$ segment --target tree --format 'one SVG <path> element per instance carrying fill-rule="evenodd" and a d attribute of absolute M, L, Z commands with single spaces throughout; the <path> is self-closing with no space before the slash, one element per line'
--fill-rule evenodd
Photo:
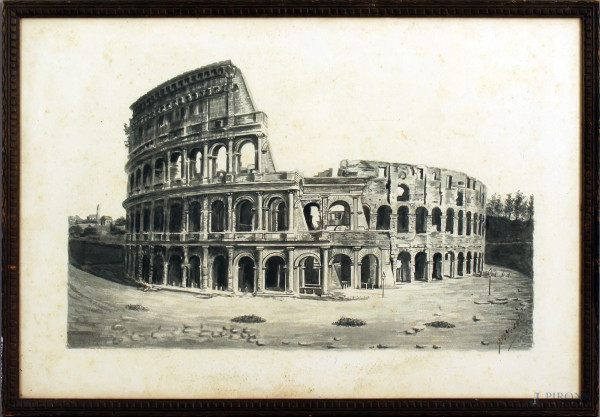
<path fill-rule="evenodd" d="M 512 196 L 513 195 L 509 193 L 506 197 L 504 205 L 504 216 L 510 220 L 512 219 L 512 215 L 514 211 L 514 200 Z"/>
<path fill-rule="evenodd" d="M 523 219 L 525 216 L 526 207 L 525 205 L 526 203 L 525 196 L 519 189 L 514 197 L 513 204 L 514 216 L 515 220 Z"/>
<path fill-rule="evenodd" d="M 530 195 L 529 199 L 526 205 L 526 215 L 528 218 L 528 220 L 532 220 L 533 219 L 534 209 L 534 196 L 532 195 Z"/>
<path fill-rule="evenodd" d="M 501 197 L 497 194 L 493 194 L 488 201 L 487 206 L 487 215 L 497 217 L 503 216 L 504 209 L 503 204 Z"/>

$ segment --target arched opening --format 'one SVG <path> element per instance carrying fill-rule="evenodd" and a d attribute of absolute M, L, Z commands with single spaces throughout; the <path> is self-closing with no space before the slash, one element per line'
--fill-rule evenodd
<path fill-rule="evenodd" d="M 135 174 L 132 173 L 130 176 L 129 181 L 129 192 L 132 193 L 135 187 Z"/>
<path fill-rule="evenodd" d="M 311 256 L 308 256 L 301 261 L 300 266 L 301 276 L 302 282 L 302 286 L 308 288 L 320 288 L 320 269 L 319 264 L 317 259 Z"/>
<path fill-rule="evenodd" d="M 173 152 L 170 156 L 170 179 L 173 183 L 173 181 L 180 181 L 182 178 L 182 156 L 180 152 Z"/>
<path fill-rule="evenodd" d="M 390 222 L 392 210 L 390 206 L 385 205 L 378 207 L 376 230 L 390 230 Z"/>
<path fill-rule="evenodd" d="M 458 255 L 457 271 L 457 275 L 459 276 L 463 276 L 464 274 L 464 256 L 462 252 L 461 251 Z"/>
<path fill-rule="evenodd" d="M 445 256 L 445 260 L 446 264 L 445 265 L 445 269 L 448 273 L 446 275 L 452 278 L 454 277 L 455 256 L 453 252 L 447 252 Z"/>
<path fill-rule="evenodd" d="M 189 279 L 186 286 L 193 288 L 201 288 L 200 275 L 200 260 L 198 256 L 192 256 L 189 260 Z"/>
<path fill-rule="evenodd" d="M 239 161 L 238 170 L 239 173 L 247 173 L 252 172 L 256 168 L 255 164 L 256 154 L 256 148 L 253 142 L 246 142 L 240 149 Z"/>
<path fill-rule="evenodd" d="M 180 233 L 182 229 L 182 219 L 183 215 L 182 208 L 182 204 L 179 202 L 172 202 L 169 207 L 169 233 Z"/>
<path fill-rule="evenodd" d="M 165 161 L 162 159 L 157 159 L 155 163 L 154 170 L 154 180 L 155 184 L 163 184 L 165 181 Z"/>
<path fill-rule="evenodd" d="M 150 187 L 152 184 L 152 169 L 151 165 L 147 164 L 145 164 L 143 170 L 143 184 L 145 188 Z"/>
<path fill-rule="evenodd" d="M 195 148 L 189 153 L 190 167 L 189 166 L 190 171 L 190 175 L 191 179 L 198 179 L 202 178 L 202 154 L 200 149 Z"/>
<path fill-rule="evenodd" d="M 379 266 L 377 256 L 370 254 L 363 257 L 361 263 L 361 288 L 376 288 L 378 284 Z"/>
<path fill-rule="evenodd" d="M 216 177 L 221 174 L 227 173 L 227 150 L 224 145 L 220 145 L 213 149 L 212 160 L 212 176 Z"/>
<path fill-rule="evenodd" d="M 471 268 L 472 256 L 471 252 L 469 252 L 467 253 L 466 262 L 466 274 L 469 275 L 471 274 Z"/>
<path fill-rule="evenodd" d="M 370 224 L 371 216 L 370 209 L 367 205 L 363 205 L 363 211 L 365 218 L 367 226 L 367 229 L 370 229 Z"/>
<path fill-rule="evenodd" d="M 226 227 L 226 217 L 225 206 L 223 202 L 219 200 L 217 200 L 212 203 L 211 210 L 211 232 L 223 232 Z"/>
<path fill-rule="evenodd" d="M 427 256 L 425 252 L 418 252 L 415 257 L 415 280 L 420 281 L 427 281 Z"/>
<path fill-rule="evenodd" d="M 236 231 L 242 232 L 253 231 L 254 207 L 252 201 L 248 200 L 243 200 L 237 204 L 235 214 L 236 212 Z"/>
<path fill-rule="evenodd" d="M 404 184 L 399 184 L 397 190 L 397 201 L 400 202 L 409 201 L 410 199 L 410 193 L 409 188 L 408 186 Z"/>
<path fill-rule="evenodd" d="M 143 220 L 142 229 L 144 232 L 148 232 L 150 229 L 150 208 L 148 207 L 144 207 L 143 212 Z"/>
<path fill-rule="evenodd" d="M 448 208 L 446 214 L 446 226 L 445 228 L 446 232 L 451 234 L 454 233 L 454 211 L 452 208 Z"/>
<path fill-rule="evenodd" d="M 140 232 L 140 224 L 141 222 L 140 217 L 140 213 L 141 212 L 137 211 L 135 213 L 135 232 L 138 233 Z"/>
<path fill-rule="evenodd" d="M 432 278 L 436 280 L 442 280 L 443 276 L 442 272 L 443 266 L 443 261 L 442 254 L 440 253 L 435 253 L 433 257 L 433 267 Z"/>
<path fill-rule="evenodd" d="M 164 210 L 162 206 L 156 206 L 154 210 L 154 220 L 153 218 L 154 226 L 154 231 L 159 233 L 164 231 Z"/>
<path fill-rule="evenodd" d="M 441 231 L 442 223 L 442 214 L 441 210 L 437 207 L 435 207 L 432 211 L 432 225 L 434 229 L 435 230 L 439 232 Z"/>
<path fill-rule="evenodd" d="M 480 229 L 479 233 L 482 237 L 484 233 L 484 216 L 482 215 L 480 215 L 480 225 L 479 223 Z"/>
<path fill-rule="evenodd" d="M 268 216 L 269 216 L 268 227 L 270 231 L 284 231 L 289 229 L 287 223 L 288 219 L 287 206 L 285 202 L 280 198 L 276 198 L 271 201 L 269 205 Z"/>
<path fill-rule="evenodd" d="M 150 283 L 150 259 L 148 255 L 144 255 L 142 259 L 142 280 L 147 283 Z"/>
<path fill-rule="evenodd" d="M 406 206 L 402 206 L 398 209 L 397 216 L 397 229 L 398 233 L 407 233 L 409 230 L 409 208 Z"/>
<path fill-rule="evenodd" d="M 463 233 L 463 217 L 464 215 L 462 210 L 460 210 L 458 214 L 458 235 L 462 235 Z"/>
<path fill-rule="evenodd" d="M 396 271 L 396 282 L 411 282 L 411 258 L 410 253 L 404 251 L 399 254 L 397 259 L 398 263 Z"/>
<path fill-rule="evenodd" d="M 346 202 L 342 201 L 337 201 L 330 205 L 328 213 L 328 226 L 336 226 L 334 227 L 343 226 L 350 226 L 350 207 Z"/>
<path fill-rule="evenodd" d="M 428 213 L 427 209 L 423 207 L 419 207 L 416 211 L 416 233 L 426 233 L 427 231 L 427 217 Z"/>
<path fill-rule="evenodd" d="M 473 215 L 473 234 L 477 235 L 479 234 L 478 223 L 478 216 L 475 212 Z"/>
<path fill-rule="evenodd" d="M 239 291 L 249 293 L 254 292 L 255 268 L 255 264 L 252 258 L 245 256 L 239 260 L 238 267 L 238 281 Z"/>
<path fill-rule="evenodd" d="M 178 255 L 171 255 L 169 259 L 168 272 L 168 279 L 167 284 L 171 286 L 182 286 L 182 258 Z"/>
<path fill-rule="evenodd" d="M 199 232 L 201 229 L 201 206 L 199 202 L 195 201 L 190 204 L 189 211 L 189 232 Z"/>
<path fill-rule="evenodd" d="M 309 230 L 317 230 L 320 228 L 321 224 L 320 206 L 316 203 L 309 203 L 304 207 L 303 211 L 306 223 Z"/>
<path fill-rule="evenodd" d="M 163 284 L 164 264 L 164 259 L 162 255 L 158 254 L 155 255 L 153 260 L 152 277 L 152 283 L 158 285 Z"/>
<path fill-rule="evenodd" d="M 273 256 L 267 260 L 266 265 L 265 286 L 267 290 L 278 291 L 284 291 L 286 286 L 285 279 L 285 261 L 281 257 L 277 256 Z"/>
<path fill-rule="evenodd" d="M 471 212 L 469 211 L 466 216 L 466 235 L 470 235 L 471 233 Z"/>
<path fill-rule="evenodd" d="M 478 254 L 476 251 L 473 255 L 473 267 L 472 269 L 474 274 L 478 273 L 479 272 L 478 267 Z"/>
<path fill-rule="evenodd" d="M 333 257 L 332 262 L 332 272 L 341 287 L 344 288 L 350 287 L 351 283 L 352 269 L 352 262 L 350 258 L 346 255 L 342 254 L 338 254 Z"/>
<path fill-rule="evenodd" d="M 212 269 L 213 289 L 224 290 L 228 288 L 228 268 L 226 259 L 223 255 L 219 255 L 215 257 L 213 262 Z"/>

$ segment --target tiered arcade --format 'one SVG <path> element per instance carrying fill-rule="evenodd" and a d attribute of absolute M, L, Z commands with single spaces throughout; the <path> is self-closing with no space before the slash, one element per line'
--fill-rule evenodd
<path fill-rule="evenodd" d="M 226 60 L 181 75 L 151 90 L 132 105 L 133 115 L 129 126 L 128 196 L 124 203 L 127 214 L 127 274 L 137 280 L 153 285 L 240 292 L 267 293 L 320 294 L 343 288 L 370 288 L 477 274 L 483 269 L 485 228 L 484 208 L 487 190 L 481 182 L 460 172 L 422 166 L 371 161 L 342 161 L 336 177 L 327 172 L 317 177 L 305 177 L 294 171 L 276 171 L 267 137 L 267 116 L 256 109 L 240 70 Z"/>

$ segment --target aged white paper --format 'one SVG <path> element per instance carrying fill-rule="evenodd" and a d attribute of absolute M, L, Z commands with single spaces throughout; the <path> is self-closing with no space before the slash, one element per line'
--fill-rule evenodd
<path fill-rule="evenodd" d="M 21 390 L 22 397 L 134 398 L 345 397 L 533 397 L 539 392 L 579 392 L 579 380 L 580 29 L 577 19 L 23 19 L 21 30 L 21 240 L 20 244 Z M 67 315 L 67 215 L 92 213 L 99 202 L 104 213 L 117 217 L 124 214 L 121 204 L 126 195 L 124 126 L 131 114 L 129 106 L 144 93 L 169 78 L 204 65 L 229 59 L 243 71 L 259 109 L 269 115 L 269 136 L 278 169 L 300 169 L 307 175 L 338 165 L 341 159 L 371 159 L 422 164 L 465 171 L 485 182 L 490 194 L 521 191 L 535 195 L 534 275 L 534 347 L 530 350 L 495 353 L 442 351 L 376 350 L 350 352 L 151 349 L 68 349 L 66 345 Z"/>

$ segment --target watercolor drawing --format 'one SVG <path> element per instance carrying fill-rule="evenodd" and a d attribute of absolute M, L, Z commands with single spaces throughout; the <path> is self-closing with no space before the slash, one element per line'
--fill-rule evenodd
<path fill-rule="evenodd" d="M 231 61 L 220 61 L 182 73 L 147 91 L 131 105 L 131 119 L 123 120 L 127 165 L 114 167 L 128 180 L 123 195 L 124 216 L 104 215 L 99 201 L 94 214 L 73 213 L 69 220 L 69 293 L 68 344 L 70 348 L 151 347 L 265 349 L 440 349 L 505 351 L 531 348 L 533 341 L 533 197 L 518 191 L 501 195 L 469 173 L 469 166 L 452 169 L 423 165 L 426 161 L 402 161 L 402 152 L 389 151 L 389 160 L 345 159 L 343 144 L 338 150 L 339 165 L 307 176 L 302 166 L 278 166 L 273 143 L 283 139 L 269 136 L 269 117 L 256 105 L 243 69 Z"/>

